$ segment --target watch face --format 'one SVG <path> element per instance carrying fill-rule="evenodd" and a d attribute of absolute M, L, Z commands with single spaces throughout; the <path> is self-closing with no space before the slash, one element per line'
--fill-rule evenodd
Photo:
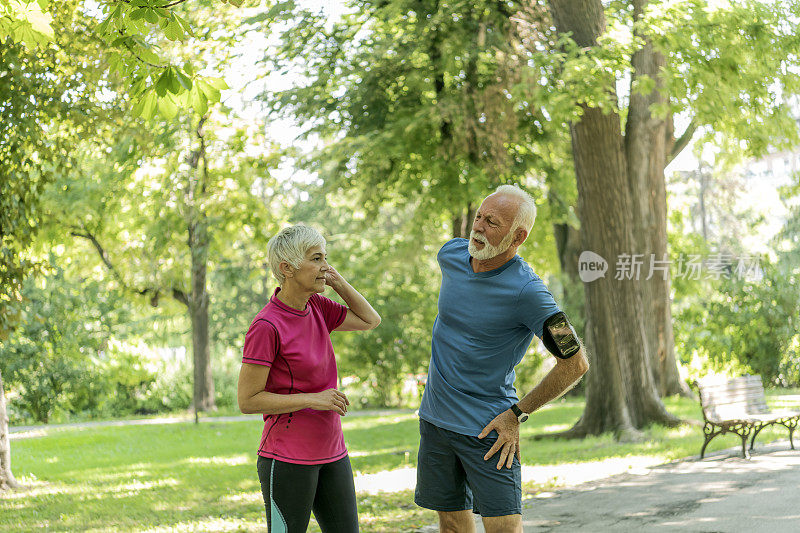
<path fill-rule="evenodd" d="M 522 415 L 518 417 L 520 423 L 525 422 L 529 417 L 529 415 L 527 414 L 522 414 Z"/>

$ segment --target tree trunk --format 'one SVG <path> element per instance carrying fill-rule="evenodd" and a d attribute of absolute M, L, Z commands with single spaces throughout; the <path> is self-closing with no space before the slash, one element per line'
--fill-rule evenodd
<path fill-rule="evenodd" d="M 635 52 L 631 60 L 633 71 L 625 138 L 626 158 L 628 165 L 628 179 L 633 201 L 633 216 L 635 228 L 636 247 L 631 254 L 641 254 L 644 270 L 635 285 L 641 290 L 646 346 L 651 358 L 651 366 L 660 396 L 690 392 L 681 381 L 675 356 L 671 317 L 670 278 L 667 251 L 667 219 L 664 171 L 667 160 L 667 121 L 653 116 L 649 106 L 666 103 L 661 70 L 665 65 L 664 57 L 646 40 L 644 46 Z M 634 87 L 646 77 L 655 81 L 655 88 L 648 94 L 643 94 Z M 634 21 L 642 16 L 647 0 L 633 0 Z"/>
<path fill-rule="evenodd" d="M 19 485 L 14 476 L 11 469 L 11 456 L 9 430 L 6 403 L 2 378 L 0 373 L 0 492 L 10 489 L 18 488 Z"/>
<path fill-rule="evenodd" d="M 560 223 L 553 226 L 555 241 L 561 269 L 561 271 L 567 275 L 570 281 L 577 284 L 579 280 L 578 262 L 581 251 L 581 238 L 580 231 L 567 223 Z"/>
<path fill-rule="evenodd" d="M 207 270 L 209 242 L 207 217 L 203 209 L 208 173 L 205 143 L 202 130 L 206 117 L 202 117 L 196 131 L 201 146 L 189 157 L 194 171 L 190 176 L 190 182 L 188 188 L 188 243 L 191 254 L 191 295 L 189 301 L 189 311 L 191 316 L 194 371 L 194 388 L 193 400 L 195 413 L 216 410 L 214 384 L 212 375 L 208 326 L 209 322 L 208 313 L 209 298 L 207 290 Z"/>
<path fill-rule="evenodd" d="M 189 230 L 191 251 L 192 287 L 190 306 L 192 329 L 193 355 L 194 365 L 194 402 L 195 410 L 201 412 L 215 409 L 215 394 L 211 366 L 208 324 L 208 308 L 209 300 L 206 286 L 207 266 L 208 235 L 205 218 L 203 215 Z"/>
<path fill-rule="evenodd" d="M 587 347 L 591 366 L 586 385 L 586 407 L 580 420 L 573 429 L 573 434 L 596 434 L 609 431 L 624 439 L 639 436 L 638 430 L 651 422 L 676 424 L 677 419 L 668 413 L 661 402 L 653 376 L 650 356 L 645 338 L 641 293 L 632 280 L 616 279 L 612 266 L 604 277 L 584 284 L 587 315 Z M 598 253 L 613 266 L 622 254 L 631 254 L 638 242 L 633 233 L 638 230 L 631 216 L 635 208 L 630 190 L 624 144 L 618 114 L 584 106 L 581 121 L 571 125 L 572 148 L 578 187 L 578 213 L 581 223 L 583 249 Z M 570 33 L 580 48 L 597 46 L 596 39 L 606 28 L 601 0 L 551 0 L 550 5 L 557 30 L 561 33 Z M 608 90 L 614 94 L 614 79 L 608 78 Z"/>
<path fill-rule="evenodd" d="M 466 210 L 455 215 L 453 219 L 453 238 L 468 238 L 471 230 L 472 224 L 475 214 L 475 210 L 471 204 L 467 204 Z"/>
<path fill-rule="evenodd" d="M 692 396 L 690 389 L 680 375 L 675 351 L 671 309 L 671 277 L 669 267 L 663 275 L 659 274 L 655 275 L 648 281 L 652 302 L 651 311 L 655 321 L 656 342 L 654 356 L 655 379 L 661 396 L 680 394 L 684 396 Z M 652 235 L 652 244 L 655 257 L 668 259 L 667 219 L 666 185 L 664 171 L 666 164 L 665 145 L 661 142 L 661 150 L 653 161 L 649 174 L 651 210 L 655 223 Z M 665 129 L 659 129 L 662 133 Z"/>
<path fill-rule="evenodd" d="M 553 224 L 554 236 L 562 274 L 566 275 L 563 285 L 563 292 L 560 303 L 561 308 L 568 314 L 579 336 L 584 337 L 586 333 L 586 314 L 584 292 L 580 278 L 578 264 L 581 251 L 581 232 L 567 223 Z"/>

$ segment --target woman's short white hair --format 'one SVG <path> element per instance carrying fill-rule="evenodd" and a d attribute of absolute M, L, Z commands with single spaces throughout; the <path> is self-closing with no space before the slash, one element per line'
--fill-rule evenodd
<path fill-rule="evenodd" d="M 325 247 L 326 243 L 325 239 L 317 230 L 303 224 L 298 224 L 284 228 L 271 238 L 268 243 L 268 259 L 273 275 L 281 285 L 285 282 L 285 276 L 280 270 L 279 264 L 285 261 L 294 268 L 298 268 L 300 264 L 305 258 L 307 251 L 314 246 L 320 246 Z"/>
<path fill-rule="evenodd" d="M 517 214 L 511 226 L 511 232 L 515 231 L 517 228 L 521 227 L 530 233 L 535 221 L 536 215 L 536 205 L 532 196 L 516 185 L 501 185 L 496 189 L 495 194 L 502 194 L 512 196 L 520 200 L 520 202 Z"/>

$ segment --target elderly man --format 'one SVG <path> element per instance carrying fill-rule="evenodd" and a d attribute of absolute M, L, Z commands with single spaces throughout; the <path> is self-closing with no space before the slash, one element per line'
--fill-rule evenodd
<path fill-rule="evenodd" d="M 521 468 L 519 460 L 519 427 L 532 412 L 569 390 L 589 368 L 579 341 L 565 314 L 560 310 L 542 281 L 516 252 L 533 227 L 536 211 L 534 200 L 517 186 L 503 185 L 484 200 L 476 214 L 469 240 L 453 239 L 443 246 L 437 256 L 442 275 L 437 317 L 433 327 L 432 350 L 428 379 L 420 409 L 420 442 L 415 500 L 419 506 L 438 511 L 440 532 L 475 532 L 471 511 L 481 515 L 486 532 L 522 532 L 521 511 Z M 514 367 L 519 363 L 535 334 L 556 358 L 556 366 L 519 402 L 514 384 Z"/>

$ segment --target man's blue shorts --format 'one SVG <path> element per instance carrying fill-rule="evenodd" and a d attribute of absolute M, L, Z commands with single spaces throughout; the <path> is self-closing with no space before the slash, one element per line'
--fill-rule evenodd
<path fill-rule="evenodd" d="M 437 511 L 451 512 L 471 509 L 484 517 L 491 517 L 521 514 L 521 465 L 515 456 L 512 468 L 496 468 L 500 455 L 499 451 L 488 460 L 484 460 L 485 455 L 497 439 L 495 431 L 483 439 L 454 432 L 439 427 L 420 419 L 420 433 L 421 437 L 418 458 L 415 503 L 419 506 Z"/>

